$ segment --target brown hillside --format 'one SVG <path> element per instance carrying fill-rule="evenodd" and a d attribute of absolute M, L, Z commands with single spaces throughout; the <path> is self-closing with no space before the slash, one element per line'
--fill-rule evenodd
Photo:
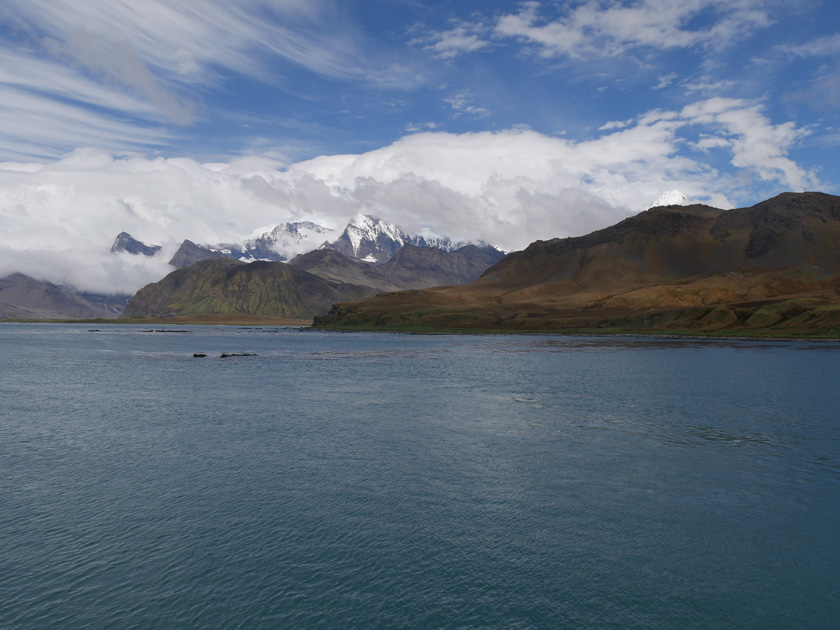
<path fill-rule="evenodd" d="M 250 315 L 283 318 L 305 318 L 324 312 L 335 300 L 359 298 L 370 294 L 370 288 L 329 282 L 319 277 L 279 262 L 256 262 L 248 264 L 228 258 L 212 258 L 174 271 L 158 282 L 148 285 L 137 292 L 122 313 L 121 318 L 161 318 L 191 315 Z"/>
<path fill-rule="evenodd" d="M 521 252 L 513 253 L 486 271 L 478 281 L 466 286 L 391 294 L 340 306 L 318 324 L 341 327 L 414 326 L 524 330 L 616 327 L 620 328 L 714 330 L 793 326 L 790 331 L 826 330 L 840 325 L 836 305 L 840 304 L 840 197 L 819 193 L 786 193 L 748 208 L 725 211 L 700 205 L 660 207 L 648 210 L 603 230 L 579 237 L 536 242 Z"/>

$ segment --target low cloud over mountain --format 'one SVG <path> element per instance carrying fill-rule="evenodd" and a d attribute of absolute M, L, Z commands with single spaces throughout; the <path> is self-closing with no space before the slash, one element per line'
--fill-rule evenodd
<path fill-rule="evenodd" d="M 202 163 L 186 158 L 154 159 L 133 155 L 117 157 L 99 150 L 78 150 L 53 164 L 0 164 L 0 275 L 19 271 L 86 290 L 130 292 L 167 272 L 153 262 L 130 258 L 104 269 L 100 255 L 111 247 L 115 234 L 125 231 L 143 243 L 159 243 L 170 256 L 185 238 L 198 243 L 237 243 L 257 226 L 289 221 L 310 221 L 323 226 L 341 226 L 360 213 L 380 216 L 414 234 L 445 234 L 457 241 L 486 241 L 506 250 L 520 249 L 534 240 L 583 234 L 641 211 L 664 190 L 678 188 L 692 200 L 726 208 L 745 195 L 741 180 L 721 175 L 711 165 L 676 154 L 676 147 L 688 141 L 708 145 L 709 138 L 697 129 L 724 128 L 726 138 L 714 148 L 731 152 L 732 162 L 752 171 L 769 188 L 800 189 L 816 183 L 816 176 L 785 157 L 787 150 L 803 133 L 791 125 L 772 125 L 755 106 L 735 100 L 714 99 L 673 112 L 652 112 L 637 119 L 605 126 L 598 137 L 581 142 L 520 130 L 466 134 L 428 133 L 408 136 L 388 146 L 358 155 L 328 156 L 288 165 L 269 158 L 243 158 L 224 163 Z"/>

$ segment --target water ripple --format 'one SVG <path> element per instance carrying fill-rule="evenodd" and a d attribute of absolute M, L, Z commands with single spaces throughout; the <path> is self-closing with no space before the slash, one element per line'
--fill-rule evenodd
<path fill-rule="evenodd" d="M 2 325 L 0 331 L 6 361 L 0 387 L 4 413 L 0 425 L 0 627 L 437 628 L 603 628 L 830 627 L 839 616 L 837 531 L 840 511 L 840 444 L 833 381 L 840 366 L 837 345 L 588 338 L 359 335 L 315 335 L 282 329 L 191 328 L 190 334 L 142 334 L 126 325 L 93 334 L 74 326 Z M 246 360 L 218 360 L 223 352 L 256 352 Z"/>

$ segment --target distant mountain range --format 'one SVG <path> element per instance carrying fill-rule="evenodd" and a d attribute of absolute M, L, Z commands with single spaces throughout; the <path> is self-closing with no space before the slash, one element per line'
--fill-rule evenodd
<path fill-rule="evenodd" d="M 79 294 L 49 282 L 41 281 L 19 273 L 15 273 L 0 279 L 0 319 L 75 319 L 116 318 L 128 300 L 128 297 L 101 296 L 90 294 Z"/>
<path fill-rule="evenodd" d="M 116 317 L 129 304 L 125 316 L 202 313 L 206 312 L 256 314 L 272 317 L 307 317 L 325 313 L 334 301 L 362 298 L 379 292 L 472 282 L 489 266 L 501 258 L 503 253 L 488 245 L 454 244 L 447 237 L 411 236 L 395 225 L 368 215 L 357 215 L 334 241 L 321 240 L 335 231 L 311 222 L 290 222 L 268 226 L 255 231 L 241 243 L 206 246 L 185 239 L 168 263 L 179 270 L 190 269 L 198 263 L 214 260 L 223 262 L 202 265 L 187 273 L 170 275 L 156 284 L 156 288 L 147 287 L 130 301 L 131 296 L 109 296 L 80 293 L 18 274 L 3 279 L 4 293 L 0 293 L 0 318 L 50 319 Z M 114 240 L 110 253 L 150 257 L 163 255 L 161 246 L 146 244 L 123 231 Z M 175 279 L 188 284 L 194 281 L 209 282 L 219 290 L 211 297 L 199 298 L 188 290 L 176 305 L 160 296 L 173 292 L 167 281 Z M 226 286 L 213 275 L 220 274 L 235 284 Z M 274 263 L 245 268 L 246 263 Z M 297 251 L 291 262 L 286 258 Z"/>
<path fill-rule="evenodd" d="M 405 245 L 435 248 L 448 252 L 463 247 L 468 243 L 453 244 L 448 237 L 410 235 L 397 226 L 370 215 L 360 214 L 355 217 L 335 241 L 323 244 L 322 248 L 334 249 L 349 258 L 374 263 L 382 263 L 389 260 Z"/>
<path fill-rule="evenodd" d="M 174 273 L 138 292 L 123 313 L 124 317 L 153 317 L 210 313 L 309 318 L 326 312 L 334 301 L 360 298 L 382 292 L 473 282 L 489 266 L 503 257 L 503 253 L 485 244 L 452 243 L 448 237 L 411 235 L 395 225 L 370 215 L 358 214 L 333 241 L 323 240 L 335 230 L 310 222 L 286 222 L 258 229 L 240 243 L 204 246 L 185 239 L 168 263 L 179 270 L 190 268 L 190 272 Z M 149 256 L 159 255 L 160 247 L 147 245 L 121 232 L 110 251 Z M 263 264 L 246 268 L 219 262 L 196 266 L 198 262 L 232 260 L 242 263 L 288 263 L 292 271 Z M 213 286 L 212 296 L 198 296 L 198 286 Z M 296 251 L 303 251 L 290 260 L 289 256 Z"/>
<path fill-rule="evenodd" d="M 335 230 L 309 221 L 280 223 L 257 229 L 241 242 L 210 245 L 200 245 L 186 239 L 168 263 L 177 268 L 190 265 L 200 260 L 219 257 L 233 258 L 245 262 L 258 260 L 273 261 L 287 261 L 298 255 L 318 249 L 334 249 L 350 259 L 377 264 L 388 262 L 403 245 L 434 248 L 449 252 L 471 244 L 486 248 L 486 243 L 453 242 L 447 237 L 432 235 L 410 235 L 398 226 L 368 214 L 359 214 L 351 220 L 342 232 L 333 241 L 328 238 Z M 111 252 L 126 252 L 136 255 L 155 256 L 162 250 L 159 246 L 146 245 L 125 232 L 121 232 L 113 244 Z"/>
<path fill-rule="evenodd" d="M 276 224 L 257 229 L 247 238 L 242 243 L 221 245 L 207 248 L 213 251 L 244 261 L 263 260 L 286 261 L 298 253 L 315 248 L 335 230 L 307 221 Z"/>
<path fill-rule="evenodd" d="M 752 332 L 786 335 L 840 335 L 840 197 L 819 193 L 786 193 L 747 208 L 724 210 L 692 203 L 676 192 L 661 197 L 668 205 L 657 204 L 610 227 L 579 237 L 536 241 L 524 250 L 505 256 L 490 246 L 456 246 L 441 238 L 434 247 L 370 216 L 360 215 L 337 237 L 284 262 L 234 260 L 235 250 L 217 250 L 185 241 L 171 263 L 180 268 L 136 293 L 123 312 L 122 317 L 214 314 L 304 318 L 314 317 L 316 325 L 348 329 L 362 328 L 534 331 L 538 330 Z M 15 273 L 0 281 L 0 318 L 81 318 L 113 316 L 122 304 L 105 296 L 83 295 Z M 281 254 L 274 246 L 290 235 L 299 244 L 325 235 L 316 224 L 277 224 L 240 251 Z M 120 233 L 112 251 L 157 256 L 162 251 Z"/>
<path fill-rule="evenodd" d="M 474 281 L 489 266 L 504 256 L 500 251 L 487 247 L 466 246 L 453 252 L 408 244 L 400 248 L 390 261 L 382 265 L 375 265 L 351 259 L 332 249 L 316 250 L 297 257 L 288 263 L 273 261 L 258 261 L 249 264 L 226 257 L 206 259 L 174 271 L 158 282 L 149 285 L 138 291 L 123 311 L 121 318 L 144 317 L 166 317 L 190 315 L 245 315 L 290 318 L 309 318 L 326 313 L 335 302 L 360 299 L 379 293 L 417 287 L 425 287 Z"/>
<path fill-rule="evenodd" d="M 341 328 L 380 327 L 523 330 L 607 329 L 624 330 L 774 330 L 779 334 L 840 333 L 840 197 L 819 193 L 786 193 L 753 206 L 727 211 L 697 204 L 657 206 L 602 230 L 580 237 L 535 242 L 523 251 L 512 253 L 486 271 L 477 281 L 463 286 L 393 293 L 350 304 L 340 304 L 318 324 Z"/>

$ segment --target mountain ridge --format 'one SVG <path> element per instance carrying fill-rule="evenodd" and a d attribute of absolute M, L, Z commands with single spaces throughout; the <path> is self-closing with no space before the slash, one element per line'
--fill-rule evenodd
<path fill-rule="evenodd" d="M 319 277 L 281 262 L 265 261 L 246 263 L 228 258 L 215 258 L 200 261 L 172 272 L 158 282 L 149 284 L 138 291 L 120 316 L 120 320 L 139 317 L 166 318 L 182 315 L 255 315 L 282 318 L 306 318 L 323 311 L 336 299 L 359 298 L 370 294 L 369 288 L 329 282 Z"/>
<path fill-rule="evenodd" d="M 446 252 L 436 249 L 405 245 L 389 263 L 377 266 L 351 259 L 332 249 L 318 250 L 297 257 L 288 263 L 277 261 L 260 261 L 248 263 L 225 257 L 205 259 L 175 270 L 158 282 L 149 284 L 136 293 L 122 313 L 123 318 L 149 317 L 160 318 L 189 315 L 248 315 L 284 318 L 309 318 L 326 313 L 335 301 L 358 299 L 379 293 L 414 287 L 436 286 L 452 280 L 472 281 L 493 261 L 503 254 L 491 248 L 466 248 L 464 252 Z"/>
<path fill-rule="evenodd" d="M 240 242 L 209 244 L 201 244 L 185 239 L 168 263 L 177 268 L 192 264 L 200 260 L 223 256 L 247 262 L 258 260 L 288 261 L 299 255 L 320 249 L 333 249 L 352 259 L 374 264 L 384 264 L 404 245 L 441 249 L 450 252 L 471 244 L 481 247 L 490 246 L 483 242 L 472 243 L 464 242 L 453 243 L 447 236 L 410 234 L 397 225 L 369 214 L 358 214 L 350 220 L 344 230 L 333 241 L 321 239 L 336 230 L 310 221 L 292 221 L 264 226 L 255 230 Z M 126 252 L 136 255 L 154 256 L 161 251 L 161 247 L 148 245 L 136 239 L 126 232 L 120 232 L 111 248 L 112 253 Z"/>
<path fill-rule="evenodd" d="M 95 301 L 100 296 L 89 296 L 94 299 L 88 299 L 66 288 L 47 281 L 42 281 L 20 273 L 13 273 L 0 279 L 0 319 L 31 319 L 35 320 L 56 319 L 81 319 L 114 318 L 118 315 L 113 310 L 113 303 L 105 300 Z"/>
<path fill-rule="evenodd" d="M 161 250 L 161 246 L 157 245 L 148 245 L 136 239 L 130 234 L 126 232 L 122 232 L 117 235 L 113 244 L 110 249 L 111 253 L 125 252 L 136 255 L 143 255 L 149 257 L 153 256 Z"/>
<path fill-rule="evenodd" d="M 767 325 L 827 329 L 836 326 L 840 330 L 840 265 L 840 197 L 819 193 L 785 193 L 747 208 L 724 210 L 698 204 L 654 207 L 613 225 L 583 236 L 535 242 L 488 268 L 478 280 L 468 285 L 378 296 L 361 302 L 337 305 L 330 315 L 315 322 L 320 326 L 351 327 L 424 326 L 447 329 L 472 328 L 512 330 L 612 328 L 717 330 L 760 328 L 759 321 L 773 321 Z M 791 301 L 792 307 L 776 320 L 766 312 L 755 320 L 749 320 L 758 310 Z M 796 300 L 808 300 L 806 312 Z"/>

